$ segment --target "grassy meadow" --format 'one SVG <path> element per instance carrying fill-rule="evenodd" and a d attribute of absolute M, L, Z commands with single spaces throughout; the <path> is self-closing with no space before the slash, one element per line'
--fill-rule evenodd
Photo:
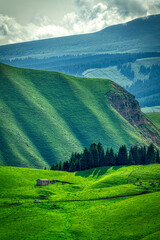
<path fill-rule="evenodd" d="M 159 183 L 160 179 L 160 165 L 154 164 L 155 165 L 138 166 L 104 167 L 73 173 L 63 172 L 12 167 L 0 167 L 0 178 L 1 182 L 0 191 L 0 233 L 1 239 L 6 240 L 12 239 L 17 240 L 53 240 L 62 239 L 69 240 L 98 239 L 105 240 L 134 239 L 155 240 L 160 238 L 160 211 L 159 207 L 160 201 L 160 187 Z M 40 178 L 47 178 L 50 180 L 56 180 L 69 183 L 63 184 L 60 182 L 46 186 L 36 186 L 36 180 Z M 32 203 L 36 199 L 41 200 L 41 203 Z"/>
<path fill-rule="evenodd" d="M 140 145 L 147 144 L 146 139 L 119 114 L 115 110 L 107 101 L 106 93 L 109 91 L 116 91 L 113 87 L 111 81 L 106 79 L 90 79 L 74 77 L 56 72 L 43 71 L 15 68 L 4 64 L 0 64 L 0 142 L 1 146 L 0 155 L 0 165 L 42 168 L 46 167 L 49 168 L 51 164 L 69 159 L 73 151 L 80 152 L 84 147 L 88 147 L 93 142 L 101 142 L 105 148 L 112 147 L 117 151 L 120 145 L 126 144 L 129 148 L 130 145 Z"/>
<path fill-rule="evenodd" d="M 159 129 L 160 129 L 160 112 L 154 112 L 150 113 L 146 113 L 147 118 Z"/>

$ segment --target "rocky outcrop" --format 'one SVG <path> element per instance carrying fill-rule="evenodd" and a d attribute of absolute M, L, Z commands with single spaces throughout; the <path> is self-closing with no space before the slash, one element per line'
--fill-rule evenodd
<path fill-rule="evenodd" d="M 133 95 L 128 92 L 120 86 L 113 82 L 112 81 L 112 86 L 113 86 L 112 90 L 108 91 L 106 94 L 106 96 L 111 106 L 124 118 L 133 126 L 136 127 L 139 132 L 146 140 L 146 141 L 155 143 L 158 146 L 160 146 L 160 132 L 144 115 L 141 111 L 140 107 L 138 102 Z"/>
<path fill-rule="evenodd" d="M 138 102 L 133 95 L 128 92 L 121 87 L 114 83 L 112 83 L 113 87 L 115 87 L 115 91 L 111 91 L 107 93 L 108 98 L 111 105 L 116 109 L 118 113 L 126 119 L 131 125 L 135 126 L 139 126 L 144 124 L 145 123 L 145 119 L 142 113 Z"/>

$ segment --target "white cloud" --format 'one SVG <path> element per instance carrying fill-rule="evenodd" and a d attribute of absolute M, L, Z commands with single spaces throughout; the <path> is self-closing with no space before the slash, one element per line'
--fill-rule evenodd
<path fill-rule="evenodd" d="M 32 19 L 32 22 L 31 22 L 24 26 L 18 23 L 15 19 L 8 16 L 3 16 L 5 15 L 0 14 L 0 40 L 3 41 L 6 39 L 6 44 L 9 43 L 21 42 L 34 40 L 61 36 L 68 35 L 69 31 L 63 27 L 61 26 L 57 26 L 53 24 L 49 23 L 49 21 L 46 17 L 40 18 L 42 17 Z"/>
<path fill-rule="evenodd" d="M 102 0 L 98 4 L 94 4 L 93 0 L 76 0 L 77 7 L 78 11 L 69 13 L 65 15 L 60 25 L 53 24 L 46 16 L 35 16 L 27 25 L 22 25 L 19 23 L 14 18 L 0 14 L 0 43 L 3 44 L 28 41 L 41 39 L 68 35 L 84 33 L 93 32 L 97 31 L 110 25 L 116 24 L 128 21 L 134 18 L 142 16 L 146 16 L 152 14 L 160 13 L 160 0 Z"/>
<path fill-rule="evenodd" d="M 134 18 L 140 17 L 147 16 L 151 14 L 155 14 L 160 13 L 160 0 L 107 0 L 103 0 L 99 3 L 95 5 L 93 4 L 93 0 L 76 0 L 79 11 L 76 13 L 70 13 L 65 16 L 63 20 L 64 27 L 71 29 L 70 33 L 81 33 L 92 32 L 97 31 L 108 26 L 125 22 L 132 20 Z"/>

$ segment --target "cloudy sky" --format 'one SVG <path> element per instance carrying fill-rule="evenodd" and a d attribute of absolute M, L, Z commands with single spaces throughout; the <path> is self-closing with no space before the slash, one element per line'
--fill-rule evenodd
<path fill-rule="evenodd" d="M 123 23 L 138 17 L 142 17 L 154 14 L 160 14 L 160 0 L 26 0 L 0 0 L 0 45 L 28 41 L 75 34 L 88 33 L 97 31 L 114 24 Z"/>

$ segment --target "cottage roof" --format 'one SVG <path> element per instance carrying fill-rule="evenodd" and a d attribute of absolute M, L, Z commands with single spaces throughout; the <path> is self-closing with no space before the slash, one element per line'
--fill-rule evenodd
<path fill-rule="evenodd" d="M 39 179 L 37 180 L 46 181 L 50 181 L 47 179 Z"/>

